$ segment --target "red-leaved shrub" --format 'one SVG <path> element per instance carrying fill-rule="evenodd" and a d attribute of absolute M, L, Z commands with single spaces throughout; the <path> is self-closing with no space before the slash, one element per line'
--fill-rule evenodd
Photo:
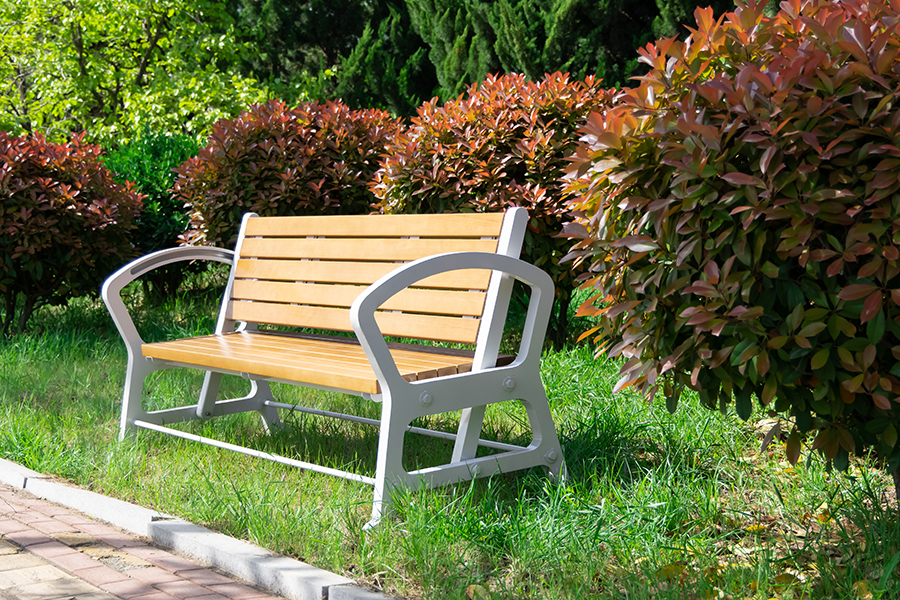
<path fill-rule="evenodd" d="M 191 222 L 185 236 L 188 243 L 234 246 L 242 214 L 252 211 L 264 216 L 331 214 L 360 214 L 370 211 L 375 199 L 367 188 L 387 143 L 400 126 L 386 111 L 374 110 L 353 111 L 340 102 L 306 103 L 292 110 L 278 100 L 266 104 L 254 106 L 234 120 L 222 120 L 215 124 L 206 147 L 180 167 L 174 189 L 189 207 Z"/>
<path fill-rule="evenodd" d="M 18 333 L 22 331 L 35 309 L 47 304 L 61 304 L 72 297 L 97 292 L 104 278 L 135 255 L 129 235 L 141 206 L 141 196 L 130 187 L 118 184 L 99 159 L 101 152 L 100 147 L 84 143 L 79 135 L 69 144 L 49 143 L 41 137 L 12 137 L 0 131 L 0 291 L 4 300 L 3 333 L 8 335 L 14 322 Z"/>
<path fill-rule="evenodd" d="M 673 411 L 681 388 L 696 389 L 703 404 L 724 409 L 734 400 L 738 415 L 748 419 L 756 402 L 791 417 L 795 427 L 787 440 L 787 458 L 796 463 L 803 433 L 814 432 L 813 446 L 841 469 L 848 464 L 849 453 L 875 447 L 900 486 L 900 222 L 900 115 L 897 92 L 900 87 L 900 3 L 877 0 L 786 0 L 775 18 L 764 17 L 764 3 L 738 2 L 738 8 L 716 22 L 708 8 L 695 11 L 697 26 L 686 41 L 662 40 L 641 50 L 641 60 L 651 68 L 638 87 L 624 91 L 613 108 L 591 119 L 571 172 L 583 225 L 570 227 L 569 234 L 581 238 L 574 253 L 592 266 L 596 306 L 583 308 L 602 317 L 597 333 L 612 355 L 626 356 L 619 387 L 631 384 L 651 396 L 662 387 Z"/>
<path fill-rule="evenodd" d="M 433 100 L 423 105 L 407 130 L 396 139 L 372 187 L 386 212 L 411 213 L 502 211 L 511 206 L 527 207 L 531 217 L 522 257 L 549 272 L 557 284 L 556 316 L 550 328 L 551 339 L 558 346 L 565 341 L 568 324 L 568 311 L 575 275 L 570 265 L 559 264 L 571 244 L 568 240 L 556 237 L 570 218 L 563 199 L 561 179 L 567 158 L 575 149 L 578 129 L 587 122 L 588 115 L 608 105 L 613 91 L 602 88 L 599 80 L 571 81 L 567 75 L 555 73 L 538 82 L 527 81 L 523 75 L 491 76 L 481 83 L 472 85 L 465 96 L 440 106 Z"/>

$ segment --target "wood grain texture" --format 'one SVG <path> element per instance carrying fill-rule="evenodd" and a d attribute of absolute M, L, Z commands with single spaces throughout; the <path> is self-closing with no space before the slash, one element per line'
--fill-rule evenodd
<path fill-rule="evenodd" d="M 209 369 L 235 373 L 247 373 L 264 378 L 293 381 L 366 393 L 380 394 L 380 386 L 361 346 L 354 339 L 272 332 L 244 332 L 200 337 L 142 345 L 143 356 L 183 364 L 187 364 Z M 409 381 L 414 381 L 471 370 L 473 352 L 441 349 L 432 347 L 422 348 L 405 344 L 390 344 L 390 351 L 402 376 Z M 513 357 L 501 357 L 499 364 L 507 364 Z"/>
<path fill-rule="evenodd" d="M 481 213 L 477 214 L 403 215 L 328 216 L 294 217 L 269 217 L 248 219 L 246 235 L 270 237 L 321 236 L 330 237 L 395 237 L 408 236 L 431 237 L 459 237 L 464 238 L 497 236 L 504 217 L 503 213 Z"/>

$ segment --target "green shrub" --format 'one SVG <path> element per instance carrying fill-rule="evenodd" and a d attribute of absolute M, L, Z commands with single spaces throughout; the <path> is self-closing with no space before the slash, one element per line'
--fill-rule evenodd
<path fill-rule="evenodd" d="M 583 309 L 602 316 L 597 335 L 611 355 L 626 356 L 619 388 L 632 384 L 652 397 L 661 386 L 673 411 L 683 387 L 697 389 L 703 404 L 724 409 L 734 400 L 738 416 L 750 417 L 756 396 L 760 405 L 791 416 L 795 425 L 786 446 L 789 460 L 798 460 L 802 432 L 815 432 L 813 445 L 840 469 L 847 466 L 849 453 L 875 447 L 897 477 L 900 453 L 897 437 L 900 421 L 900 149 L 897 144 L 900 116 L 896 103 L 900 72 L 897 4 L 858 1 L 788 0 L 774 18 L 763 17 L 764 4 L 743 4 L 717 22 L 709 10 L 696 10 L 697 27 L 686 41 L 662 40 L 641 50 L 641 60 L 652 68 L 636 88 L 625 90 L 614 108 L 591 119 L 572 168 L 574 190 L 582 195 L 573 207 L 584 214 L 574 255 L 591 262 L 596 306 Z"/>
<path fill-rule="evenodd" d="M 70 144 L 49 143 L 39 135 L 30 138 L 16 137 L 0 132 L 0 258 L 0 291 L 3 295 L 5 312 L 2 321 L 3 334 L 8 334 L 16 321 L 16 331 L 22 332 L 33 311 L 44 305 L 65 303 L 69 298 L 96 292 L 107 275 L 134 255 L 131 239 L 132 223 L 140 208 L 142 196 L 129 184 L 124 186 L 117 183 L 100 161 L 100 147 L 84 143 L 81 136 L 75 136 Z"/>
<path fill-rule="evenodd" d="M 264 105 L 256 105 L 235 120 L 222 120 L 215 125 L 207 146 L 180 167 L 174 189 L 182 200 L 190 206 L 190 228 L 186 234 L 189 243 L 231 246 L 235 243 L 241 217 L 250 210 L 264 216 L 331 214 L 358 214 L 370 211 L 375 199 L 367 187 L 387 143 L 399 127 L 399 122 L 386 112 L 378 110 L 353 111 L 339 102 L 301 104 L 297 109 L 290 109 L 281 101 L 272 101 Z"/>
<path fill-rule="evenodd" d="M 140 136 L 109 152 L 104 163 L 120 183 L 133 182 L 134 189 L 145 196 L 143 209 L 137 218 L 133 241 L 141 253 L 147 253 L 179 245 L 179 238 L 187 228 L 189 220 L 183 201 L 176 197 L 171 190 L 175 180 L 175 168 L 198 153 L 199 145 L 194 137 L 174 134 L 155 133 L 145 130 Z M 185 275 L 186 263 L 178 263 L 159 268 L 152 272 L 145 281 L 145 295 L 157 303 L 175 294 Z"/>
<path fill-rule="evenodd" d="M 569 218 L 563 198 L 561 178 L 569 156 L 577 144 L 577 131 L 586 123 L 589 114 L 608 105 L 613 91 L 602 89 L 598 80 L 571 81 L 567 75 L 555 73 L 536 83 L 527 81 L 523 75 L 490 76 L 482 83 L 471 86 L 465 96 L 440 106 L 434 100 L 423 105 L 405 133 L 398 137 L 376 178 L 373 188 L 386 212 L 407 213 L 502 211 L 511 206 L 522 206 L 529 210 L 531 218 L 522 257 L 550 273 L 557 285 L 556 312 L 550 331 L 551 341 L 558 347 L 565 342 L 568 325 L 568 309 L 577 274 L 567 264 L 559 265 L 571 242 L 557 237 Z"/>

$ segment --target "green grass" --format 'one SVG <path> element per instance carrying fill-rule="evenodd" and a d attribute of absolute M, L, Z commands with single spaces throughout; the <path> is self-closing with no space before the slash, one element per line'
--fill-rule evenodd
<path fill-rule="evenodd" d="M 661 402 L 648 403 L 628 392 L 613 394 L 618 365 L 593 358 L 590 348 L 577 346 L 545 355 L 542 370 L 571 474 L 563 485 L 552 484 L 538 471 L 507 475 L 398 497 L 397 515 L 372 532 L 361 531 L 370 513 L 371 488 L 147 432 L 117 444 L 118 408 L 125 371 L 125 349 L 100 303 L 82 298 L 66 308 L 47 309 L 36 316 L 27 335 L 0 341 L 0 456 L 101 492 L 184 518 L 353 578 L 391 594 L 416 598 L 759 598 L 894 598 L 900 596 L 900 520 L 896 504 L 885 497 L 890 481 L 868 460 L 856 459 L 847 475 L 827 471 L 816 454 L 806 454 L 797 467 L 788 466 L 778 445 L 760 453 L 758 445 L 767 425 L 759 413 L 748 423 L 704 409 L 688 396 L 672 416 Z M 374 469 L 375 428 L 292 414 L 284 431 L 265 437 L 256 418 L 240 416 L 184 426 L 193 431 L 368 474 Z M 154 310 L 136 307 L 142 332 L 151 339 L 199 333 L 213 326 L 215 289 L 194 302 L 179 301 Z M 152 375 L 147 401 L 157 408 L 192 399 L 203 377 L 185 369 Z M 278 397 L 378 417 L 379 405 L 346 396 L 275 385 Z M 486 435 L 515 442 L 526 435 L 518 406 L 490 408 Z M 426 464 L 450 453 L 448 443 L 410 436 L 408 463 Z M 224 392 L 240 394 L 247 382 L 226 377 Z M 453 430 L 455 417 L 450 414 L 429 422 Z"/>

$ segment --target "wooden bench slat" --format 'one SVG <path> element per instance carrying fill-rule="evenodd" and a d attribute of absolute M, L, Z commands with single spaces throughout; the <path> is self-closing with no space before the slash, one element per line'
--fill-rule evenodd
<path fill-rule="evenodd" d="M 436 254 L 465 251 L 496 252 L 497 240 L 403 239 L 326 238 L 321 239 L 271 238 L 245 238 L 242 243 L 241 252 L 242 257 L 272 258 L 341 260 L 356 261 L 409 261 Z"/>
<path fill-rule="evenodd" d="M 174 362 L 239 373 L 247 372 L 273 379 L 298 380 L 321 386 L 342 388 L 365 393 L 380 393 L 380 387 L 362 348 L 351 340 L 342 343 L 298 335 L 263 332 L 245 332 L 208 336 L 142 345 L 143 356 Z M 442 349 L 432 348 L 427 351 L 408 350 L 408 345 L 394 345 L 391 351 L 401 375 L 411 381 L 425 379 L 439 375 L 466 372 L 471 369 L 471 353 L 449 350 L 453 354 L 441 354 Z"/>
<path fill-rule="evenodd" d="M 498 236 L 502 225 L 503 213 L 481 213 L 475 214 L 406 215 L 326 216 L 300 217 L 271 217 L 250 219 L 247 224 L 247 236 L 294 237 L 298 235 L 368 237 L 395 237 L 408 236 L 431 237 L 454 237 L 469 238 L 473 237 Z"/>
<path fill-rule="evenodd" d="M 349 308 L 355 299 L 368 288 L 364 286 L 344 285 L 322 285 L 285 282 L 235 280 L 233 290 L 233 299 Z M 406 289 L 395 295 L 381 309 L 423 313 L 481 317 L 486 295 L 484 292 L 468 292 L 440 290 Z"/>
<path fill-rule="evenodd" d="M 333 283 L 369 285 L 402 265 L 393 262 L 387 263 L 368 262 L 277 260 L 260 259 L 256 260 L 239 259 L 236 268 L 236 277 L 282 281 L 306 281 L 320 283 Z M 422 280 L 416 287 L 444 289 L 475 290 L 487 290 L 491 272 L 480 268 L 447 272 Z"/>
<path fill-rule="evenodd" d="M 259 302 L 234 301 L 230 303 L 227 318 L 240 321 L 337 331 L 352 331 L 348 309 L 310 306 L 299 306 Z M 477 336 L 480 319 L 418 314 L 378 312 L 375 318 L 383 334 L 387 335 L 456 343 L 475 343 Z"/>

